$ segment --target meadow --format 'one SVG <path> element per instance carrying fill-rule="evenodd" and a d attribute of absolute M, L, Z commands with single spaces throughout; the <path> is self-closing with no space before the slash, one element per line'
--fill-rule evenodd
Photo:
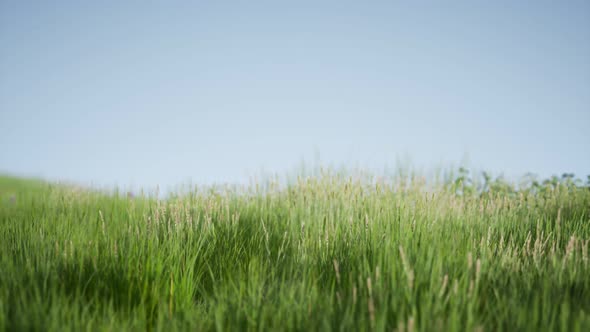
<path fill-rule="evenodd" d="M 161 197 L 151 194 L 101 191 L 48 182 L 0 176 L 0 330 L 11 331 L 379 331 L 590 331 L 590 270 L 588 252 L 590 236 L 590 185 L 568 174 L 543 181 L 528 178 L 516 183 L 459 169 L 431 181 L 410 172 L 383 177 L 326 171 L 281 182 L 273 179 L 241 187 L 198 187 Z"/>

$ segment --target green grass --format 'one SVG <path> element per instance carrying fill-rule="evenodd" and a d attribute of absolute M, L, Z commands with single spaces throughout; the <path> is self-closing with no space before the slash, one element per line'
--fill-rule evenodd
<path fill-rule="evenodd" d="M 358 180 L 330 173 L 298 180 L 286 187 L 271 183 L 239 190 L 202 190 L 162 199 L 102 193 L 40 182 L 0 177 L 0 329 L 11 331 L 35 330 L 50 331 L 147 331 L 330 330 L 355 331 L 510 331 L 531 330 L 590 331 L 590 269 L 588 259 L 590 232 L 590 190 L 568 178 L 524 187 L 519 190 L 500 179 L 478 183 L 463 170 L 434 186 L 416 178 L 394 177 L 383 181 Z"/>

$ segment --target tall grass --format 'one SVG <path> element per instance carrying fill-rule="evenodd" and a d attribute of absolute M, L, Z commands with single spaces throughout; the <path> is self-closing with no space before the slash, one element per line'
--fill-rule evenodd
<path fill-rule="evenodd" d="M 590 190 L 567 179 L 518 188 L 501 180 L 476 183 L 464 170 L 435 185 L 413 176 L 355 179 L 325 171 L 321 176 L 299 178 L 286 186 L 271 182 L 240 189 L 197 190 L 163 199 L 145 196 L 111 195 L 52 184 L 28 183 L 5 178 L 0 181 L 0 330 L 80 331 L 85 330 L 204 330 L 232 331 L 245 330 L 449 331 L 532 330 L 590 331 L 590 269 L 588 259 L 590 232 Z"/>

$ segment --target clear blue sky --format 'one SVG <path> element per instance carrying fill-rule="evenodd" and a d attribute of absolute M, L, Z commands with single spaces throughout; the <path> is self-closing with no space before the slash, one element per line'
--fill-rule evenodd
<path fill-rule="evenodd" d="M 435 1 L 418 4 L 395 1 L 244 1 L 232 3 L 217 1 L 70 1 L 1 1 L 0 6 L 0 171 L 101 184 L 172 185 L 192 179 L 195 183 L 236 182 L 261 169 L 282 173 L 295 169 L 303 159 L 313 162 L 317 153 L 324 164 L 373 167 L 394 166 L 398 156 L 407 156 L 421 168 L 461 162 L 467 155 L 471 166 L 515 176 L 529 171 L 544 175 L 573 172 L 582 177 L 590 172 L 590 1 Z"/>

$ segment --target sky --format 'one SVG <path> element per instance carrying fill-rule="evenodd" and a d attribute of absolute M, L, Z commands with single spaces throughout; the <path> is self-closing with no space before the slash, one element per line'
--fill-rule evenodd
<path fill-rule="evenodd" d="M 542 176 L 572 172 L 584 179 L 590 172 L 590 30 L 590 1 L 234 1 L 0 1 L 0 173 L 104 185 L 135 186 L 168 186 L 184 183 L 240 183 L 256 172 L 288 173 L 304 164 L 373 169 L 395 168 L 401 160 L 423 169 L 464 163 L 474 168 L 512 176 L 533 172 Z"/>

